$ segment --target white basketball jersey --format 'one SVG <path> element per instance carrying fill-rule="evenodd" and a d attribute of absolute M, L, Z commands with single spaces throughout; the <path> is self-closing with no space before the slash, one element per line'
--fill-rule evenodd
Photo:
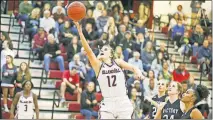
<path fill-rule="evenodd" d="M 102 96 L 106 98 L 107 97 L 123 97 L 127 95 L 126 83 L 126 79 L 123 70 L 113 61 L 112 65 L 110 66 L 104 63 L 102 63 L 97 79 L 101 90 Z"/>
<path fill-rule="evenodd" d="M 19 99 L 17 106 L 17 115 L 18 119 L 32 119 L 34 114 L 34 109 L 33 111 L 34 107 L 33 94 L 32 92 L 31 92 L 29 97 L 25 98 L 23 94 L 23 92 L 20 94 L 22 94 Z"/>

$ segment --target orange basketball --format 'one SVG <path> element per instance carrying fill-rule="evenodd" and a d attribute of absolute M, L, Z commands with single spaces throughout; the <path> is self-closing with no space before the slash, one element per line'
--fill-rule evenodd
<path fill-rule="evenodd" d="M 78 21 L 84 18 L 86 14 L 86 8 L 83 3 L 76 1 L 74 2 L 73 2 L 68 6 L 67 11 L 68 17 L 74 21 Z"/>

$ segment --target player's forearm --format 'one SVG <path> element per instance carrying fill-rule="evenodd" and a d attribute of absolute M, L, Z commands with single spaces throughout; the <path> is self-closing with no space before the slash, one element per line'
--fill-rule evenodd
<path fill-rule="evenodd" d="M 36 119 L 39 119 L 39 109 L 36 109 Z"/>
<path fill-rule="evenodd" d="M 132 72 L 135 74 L 141 73 L 143 72 L 139 69 L 133 66 L 132 67 Z"/>
<path fill-rule="evenodd" d="M 88 55 L 92 55 L 89 53 L 92 53 L 92 50 L 89 45 L 84 36 L 82 32 L 79 32 L 79 34 L 82 45 L 87 53 Z"/>

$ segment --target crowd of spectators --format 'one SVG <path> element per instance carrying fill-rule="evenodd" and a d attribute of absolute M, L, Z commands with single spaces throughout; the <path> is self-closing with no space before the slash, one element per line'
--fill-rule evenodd
<path fill-rule="evenodd" d="M 120 0 L 117 1 L 111 1 L 107 4 L 102 1 L 95 1 L 93 6 L 85 3 L 87 10 L 86 17 L 80 21 L 83 29 L 83 33 L 86 39 L 92 48 L 95 54 L 98 55 L 99 49 L 105 44 L 109 44 L 114 50 L 115 57 L 123 60 L 137 67 L 143 72 L 144 78 L 140 80 L 135 78 L 130 72 L 126 72 L 127 80 L 127 87 L 129 91 L 128 95 L 134 102 L 135 109 L 140 117 L 144 114 L 145 108 L 141 107 L 143 103 L 143 95 L 152 96 L 157 93 L 157 80 L 164 80 L 168 82 L 172 80 L 185 84 L 189 87 L 194 85 L 194 78 L 186 68 L 186 64 L 184 62 L 177 65 L 177 55 L 170 55 L 165 43 L 160 43 L 159 48 L 153 34 L 147 26 L 147 22 L 151 9 L 151 4 L 144 1 L 141 2 L 138 15 L 132 17 L 131 12 L 125 10 Z M 90 109 L 98 103 L 95 99 L 94 92 L 99 90 L 95 87 L 98 86 L 94 72 L 88 60 L 86 53 L 81 45 L 76 28 L 72 22 L 67 16 L 66 11 L 66 6 L 63 1 L 57 1 L 53 2 L 47 1 L 35 1 L 31 3 L 25 0 L 19 4 L 19 14 L 17 17 L 25 35 L 29 35 L 29 40 L 32 44 L 31 48 L 34 56 L 44 64 L 44 70 L 48 78 L 50 70 L 49 68 L 51 61 L 56 61 L 61 72 L 63 72 L 62 83 L 60 87 L 61 99 L 61 103 L 65 102 L 65 90 L 71 94 L 78 93 L 78 102 L 81 103 L 81 113 L 89 119 L 92 116 L 97 117 L 97 113 Z M 174 46 L 175 50 L 179 52 L 180 56 L 188 56 L 184 59 L 192 59 L 196 58 L 198 64 L 198 68 L 206 75 L 211 76 L 211 68 L 212 58 L 211 54 L 212 48 L 212 38 L 211 33 L 204 30 L 200 23 L 200 18 L 196 18 L 196 24 L 189 26 L 184 22 L 188 19 L 182 11 L 182 7 L 180 4 L 167 26 L 169 33 L 168 35 Z M 10 97 L 13 97 L 14 86 L 15 88 L 15 93 L 21 90 L 21 83 L 25 80 L 31 80 L 28 63 L 22 62 L 18 71 L 14 63 L 14 56 L 12 41 L 7 33 L 2 32 L 0 42 L 1 58 L 2 80 L 4 107 L 7 112 L 7 100 L 8 88 L 10 91 Z M 60 46 L 64 46 L 67 59 L 62 56 L 62 52 Z M 68 70 L 66 70 L 65 61 L 69 61 Z M 88 84 L 87 87 L 80 88 L 80 84 Z M 195 16 L 196 9 L 191 16 Z M 196 5 L 197 9 L 202 6 Z"/>

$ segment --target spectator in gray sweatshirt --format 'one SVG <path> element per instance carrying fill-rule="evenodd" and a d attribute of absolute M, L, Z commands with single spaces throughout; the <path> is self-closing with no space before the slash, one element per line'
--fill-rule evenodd
<path fill-rule="evenodd" d="M 143 68 L 145 72 L 146 70 L 146 72 L 150 70 L 151 68 L 152 61 L 156 58 L 156 55 L 153 49 L 153 47 L 151 42 L 147 42 L 147 43 L 144 49 L 142 49 L 141 54 L 141 59 L 143 63 Z"/>
<path fill-rule="evenodd" d="M 102 15 L 98 17 L 96 21 L 96 25 L 98 32 L 99 36 L 102 34 L 104 26 L 105 26 L 107 22 L 109 17 L 107 16 L 107 12 L 108 11 L 104 10 L 102 11 Z"/>

